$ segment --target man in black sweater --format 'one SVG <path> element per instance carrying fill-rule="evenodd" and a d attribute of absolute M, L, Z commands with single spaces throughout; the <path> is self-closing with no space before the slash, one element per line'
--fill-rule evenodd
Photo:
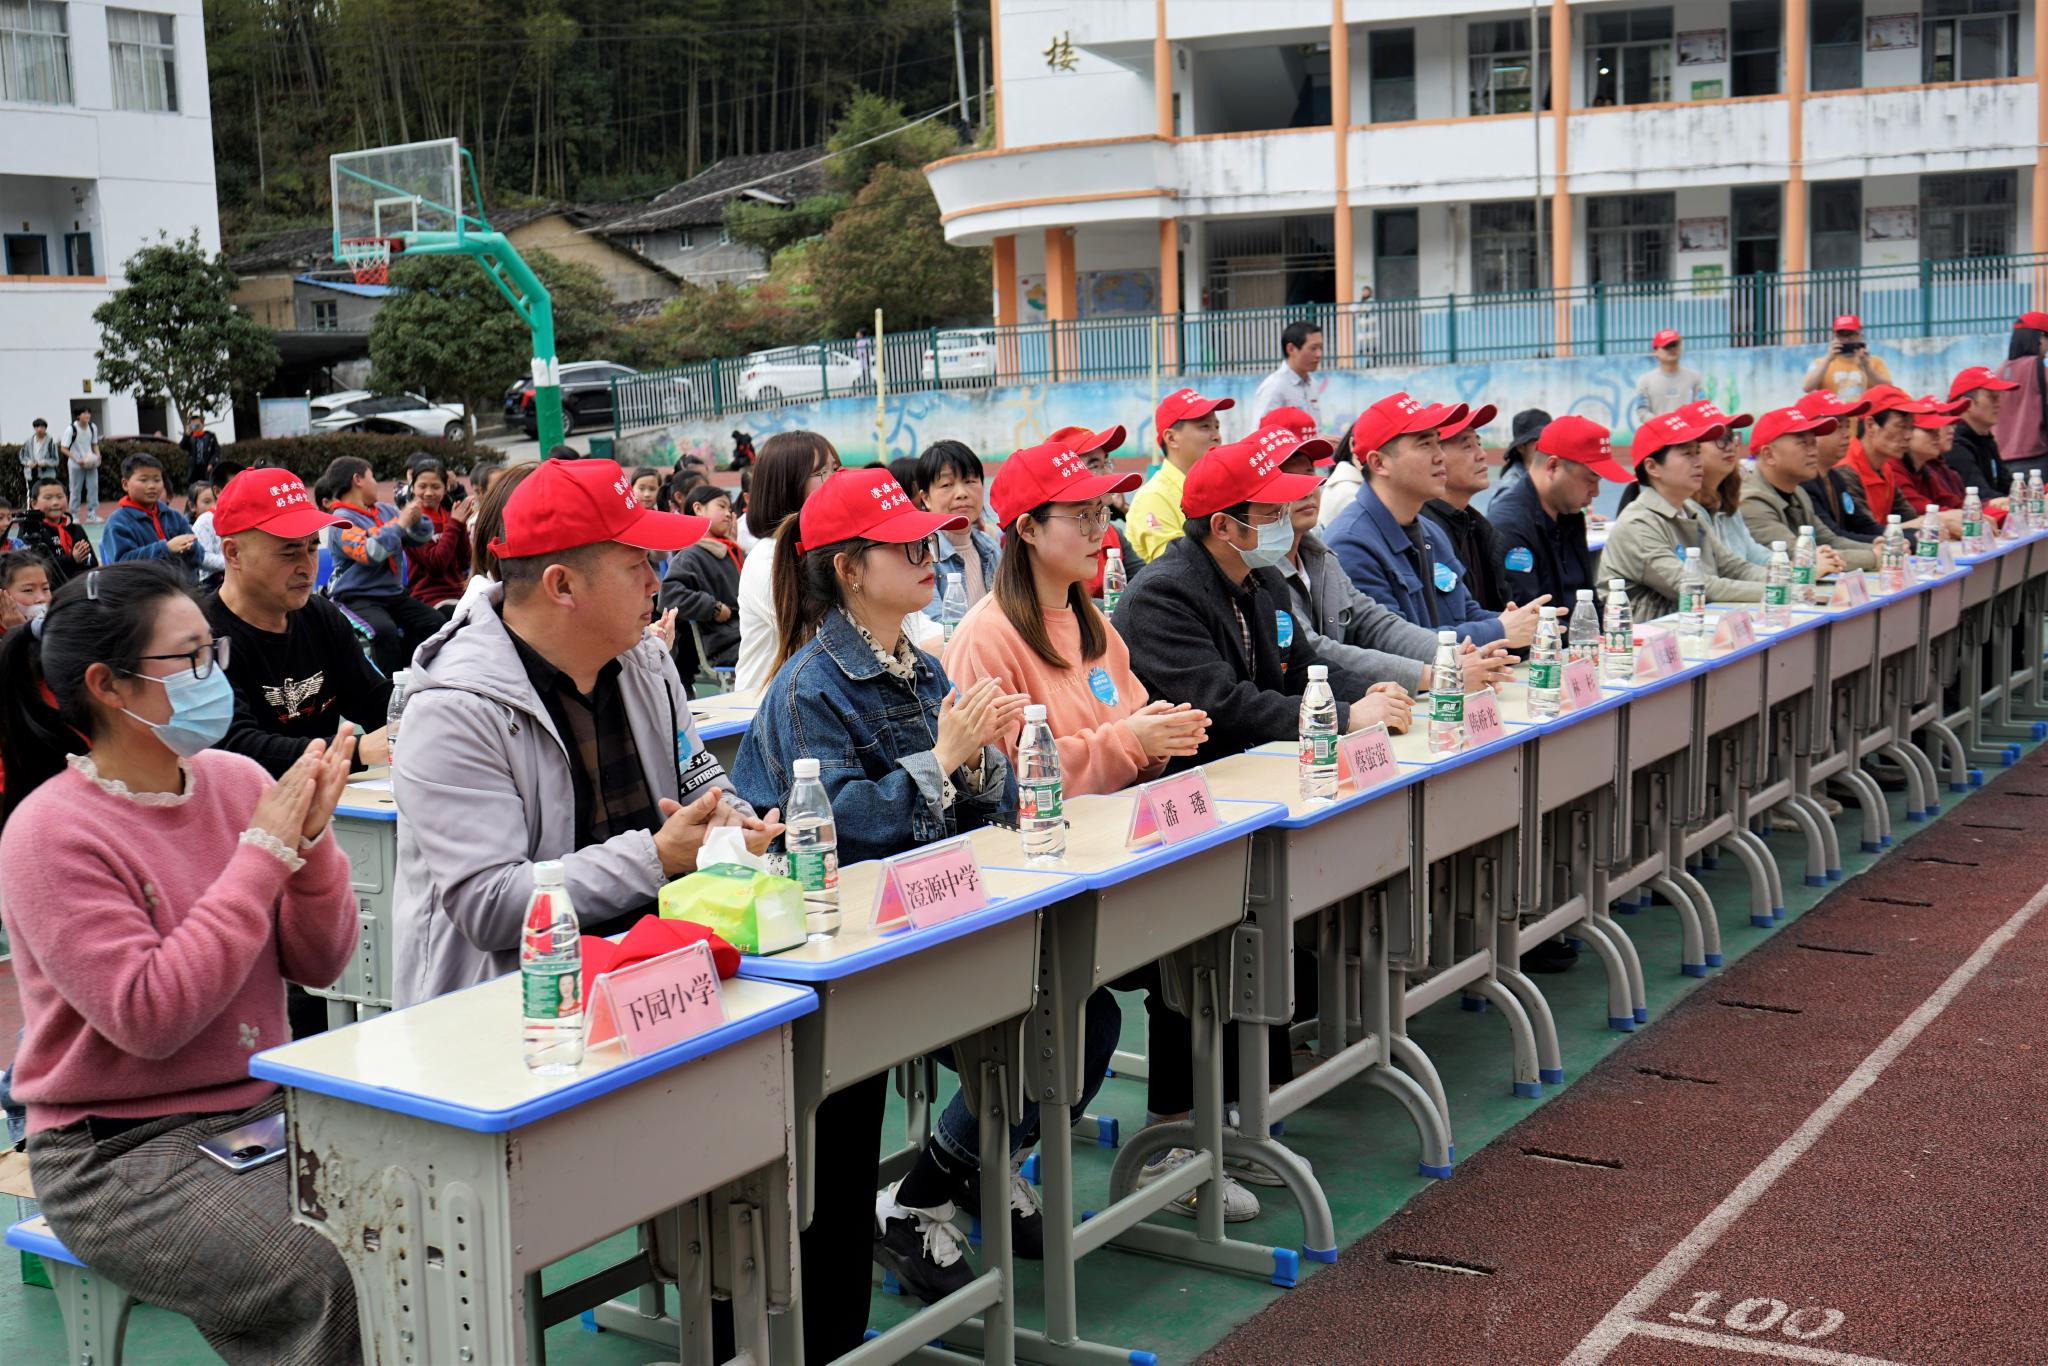
<path fill-rule="evenodd" d="M 1954 430 L 1954 445 L 1942 458 L 1960 476 L 1964 487 L 1976 487 L 1984 500 L 2008 496 L 2013 477 L 2001 458 L 1995 431 L 2005 393 L 2020 387 L 1984 367 L 1974 365 L 1959 372 L 1951 383 L 1950 401 L 1963 398 L 1970 400 Z"/>
<path fill-rule="evenodd" d="M 1494 614 L 1506 609 L 1512 595 L 1506 590 L 1504 565 L 1505 547 L 1497 529 L 1472 504 L 1475 497 L 1488 488 L 1490 476 L 1479 431 L 1497 415 L 1495 405 L 1486 404 L 1470 409 L 1465 418 L 1437 431 L 1446 469 L 1445 497 L 1427 500 L 1422 511 L 1446 530 L 1452 549 L 1466 568 L 1466 586 L 1481 607 Z"/>
<path fill-rule="evenodd" d="M 1210 715 L 1209 739 L 1193 757 L 1173 761 L 1169 770 L 1198 765 L 1271 741 L 1291 741 L 1297 737 L 1299 704 L 1310 664 L 1327 663 L 1341 732 L 1384 721 L 1395 732 L 1408 728 L 1411 700 L 1400 684 L 1362 676 L 1334 658 L 1322 658 L 1307 632 L 1293 629 L 1288 590 L 1274 568 L 1294 543 L 1290 507 L 1319 488 L 1317 476 L 1284 473 L 1280 447 L 1295 444 L 1290 433 L 1275 427 L 1245 441 L 1214 447 L 1189 470 L 1182 491 L 1183 532 L 1130 583 L 1114 614 L 1114 623 L 1129 648 L 1132 668 L 1152 697 L 1196 706 Z M 1283 616 L 1288 622 L 1286 643 L 1279 638 Z"/>
<path fill-rule="evenodd" d="M 1869 414 L 1868 401 L 1845 402 L 1824 388 L 1805 394 L 1793 407 L 1806 419 L 1836 419 L 1837 428 L 1816 438 L 1816 450 L 1821 473 L 1802 484 L 1816 513 L 1840 535 L 1866 544 L 1884 532 L 1883 524 L 1872 517 L 1861 482 L 1852 469 L 1836 467 L 1845 456 L 1852 441 L 1852 420 Z"/>
<path fill-rule="evenodd" d="M 385 727 L 391 684 L 371 665 L 346 618 L 326 598 L 312 595 L 319 533 L 337 522 L 317 508 L 299 478 L 280 468 L 241 471 L 222 491 L 213 514 L 227 568 L 219 591 L 202 604 L 216 637 L 232 642 L 226 670 L 236 695 L 235 717 L 220 748 L 252 757 L 274 775 L 281 775 L 313 740 L 331 738 L 343 718 L 364 731 L 354 756 L 357 768 L 381 766 L 390 760 Z"/>

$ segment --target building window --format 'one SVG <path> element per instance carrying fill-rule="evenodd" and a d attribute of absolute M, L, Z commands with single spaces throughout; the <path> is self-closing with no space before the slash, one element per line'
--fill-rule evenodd
<path fill-rule="evenodd" d="M 1780 264 L 1781 190 L 1778 185 L 1733 187 L 1731 191 L 1732 264 L 1730 273 L 1737 276 L 1777 273 Z"/>
<path fill-rule="evenodd" d="M 1812 0 L 1810 11 L 1811 54 L 1809 88 L 1814 91 L 1858 88 L 1862 83 L 1863 31 L 1863 0 Z"/>
<path fill-rule="evenodd" d="M 1590 102 L 1593 108 L 1669 101 L 1673 55 L 1673 24 L 1671 8 L 1660 7 L 1590 14 L 1588 18 L 1586 64 Z"/>
<path fill-rule="evenodd" d="M 177 113 L 178 107 L 175 67 L 174 20 L 173 15 L 110 8 L 106 11 L 115 109 Z"/>
<path fill-rule="evenodd" d="M 1674 217 L 1674 195 L 1665 193 L 1594 197 L 1587 199 L 1590 281 L 1594 283 L 1618 283 L 1670 279 Z"/>
<path fill-rule="evenodd" d="M 1410 121 L 1416 118 L 1415 44 L 1414 29 L 1386 29 L 1371 31 L 1369 48 L 1371 119 L 1377 123 Z"/>
<path fill-rule="evenodd" d="M 1374 215 L 1374 296 L 1379 299 L 1416 298 L 1419 294 L 1419 215 L 1415 209 L 1376 211 Z"/>
<path fill-rule="evenodd" d="M 1473 289 L 1479 293 L 1511 292 L 1541 287 L 1546 282 L 1540 266 L 1535 229 L 1537 214 L 1534 204 L 1520 200 L 1473 204 L 1471 210 L 1471 244 Z M 1549 241 L 1549 223 L 1543 222 L 1545 243 Z"/>
<path fill-rule="evenodd" d="M 1814 270 L 1848 271 L 1860 268 L 1862 261 L 1861 228 L 1862 193 L 1860 181 L 1817 182 L 1810 187 L 1811 263 Z"/>
<path fill-rule="evenodd" d="M 6 234 L 0 241 L 0 250 L 4 250 L 4 274 L 11 276 L 44 276 L 49 274 L 46 238 L 39 234 Z"/>
<path fill-rule="evenodd" d="M 1781 44 L 1782 6 L 1780 0 L 1734 0 L 1730 7 L 1729 53 L 1730 59 L 1729 92 L 1734 97 L 1771 95 L 1779 93 L 1781 86 Z"/>
<path fill-rule="evenodd" d="M 686 251 L 692 249 L 695 244 L 694 235 L 690 228 L 678 229 L 676 246 L 679 251 Z"/>
<path fill-rule="evenodd" d="M 722 222 L 718 230 L 717 243 L 721 246 L 726 246 L 731 244 L 731 237 L 728 229 Z"/>
<path fill-rule="evenodd" d="M 1533 75 L 1535 88 L 1541 92 L 1542 108 L 1549 108 L 1548 70 L 1550 53 L 1547 28 L 1541 35 L 1542 49 L 1532 69 L 1527 20 L 1514 20 L 1473 22 L 1468 29 L 1470 81 L 1469 112 L 1474 115 L 1530 112 L 1530 93 Z"/>
<path fill-rule="evenodd" d="M 2011 0 L 1924 0 L 1922 11 L 1923 79 L 1931 83 L 2017 76 L 2019 16 Z"/>
<path fill-rule="evenodd" d="M 65 6 L 52 0 L 0 0 L 0 100 L 61 104 L 72 103 Z"/>
<path fill-rule="evenodd" d="M 1925 176 L 1921 178 L 1921 232 L 1925 257 L 1935 261 L 2012 254 L 2016 227 L 2016 181 L 2011 171 Z"/>
<path fill-rule="evenodd" d="M 67 274 L 74 276 L 96 276 L 92 239 L 89 233 L 80 232 L 64 234 Z"/>
<path fill-rule="evenodd" d="M 313 301 L 311 305 L 312 331 L 339 331 L 338 312 L 338 304 L 333 301 Z"/>

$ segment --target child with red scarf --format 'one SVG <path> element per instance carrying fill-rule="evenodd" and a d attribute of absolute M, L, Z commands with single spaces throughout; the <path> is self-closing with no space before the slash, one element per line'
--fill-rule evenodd
<path fill-rule="evenodd" d="M 408 565 L 408 591 L 416 599 L 449 615 L 465 589 L 471 569 L 471 544 L 468 525 L 473 503 L 467 497 L 450 508 L 444 505 L 450 483 L 443 465 L 437 460 L 421 460 L 415 465 L 411 485 L 412 497 L 422 508 L 424 519 L 433 526 L 434 538 L 431 543 L 406 545 L 405 552 Z"/>
<path fill-rule="evenodd" d="M 740 570 L 745 558 L 734 537 L 735 528 L 729 492 L 712 484 L 700 484 L 683 494 L 680 511 L 709 519 L 711 529 L 702 539 L 671 557 L 659 590 L 658 611 L 675 610 L 678 620 L 674 651 L 678 670 L 687 686 L 702 668 L 731 669 L 736 663 L 739 643 L 738 600 Z M 696 638 L 702 638 L 703 658 L 699 658 Z M 695 633 L 685 623 L 696 623 Z"/>
<path fill-rule="evenodd" d="M 182 567 L 190 579 L 196 581 L 202 564 L 195 534 L 183 515 L 162 502 L 165 475 L 157 456 L 138 451 L 125 457 L 120 470 L 124 492 L 102 535 L 102 548 L 108 564 L 145 559 L 164 560 Z"/>
<path fill-rule="evenodd" d="M 32 491 L 32 507 L 16 521 L 16 532 L 24 547 L 43 557 L 52 590 L 59 588 L 75 574 L 98 565 L 99 561 L 87 531 L 69 516 L 67 491 L 64 483 L 52 476 L 37 481 Z"/>

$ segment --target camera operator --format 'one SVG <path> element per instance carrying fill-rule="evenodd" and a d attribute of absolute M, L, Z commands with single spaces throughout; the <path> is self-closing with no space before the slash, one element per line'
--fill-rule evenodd
<path fill-rule="evenodd" d="M 1854 313 L 1836 316 L 1833 322 L 1834 339 L 1827 350 L 1808 368 L 1803 383 L 1804 392 L 1828 390 L 1844 403 L 1858 403 L 1864 394 L 1877 386 L 1892 383 L 1889 371 L 1884 361 L 1871 354 L 1863 337 L 1860 319 Z"/>

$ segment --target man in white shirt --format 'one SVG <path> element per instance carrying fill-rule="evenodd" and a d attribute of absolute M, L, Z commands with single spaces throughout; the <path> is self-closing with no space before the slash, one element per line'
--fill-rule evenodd
<path fill-rule="evenodd" d="M 1251 415 L 1255 422 L 1275 409 L 1289 407 L 1306 411 L 1320 426 L 1320 412 L 1311 375 L 1319 368 L 1323 350 L 1322 331 L 1316 322 L 1304 320 L 1291 323 L 1282 334 L 1283 363 L 1261 383 L 1253 398 Z"/>

